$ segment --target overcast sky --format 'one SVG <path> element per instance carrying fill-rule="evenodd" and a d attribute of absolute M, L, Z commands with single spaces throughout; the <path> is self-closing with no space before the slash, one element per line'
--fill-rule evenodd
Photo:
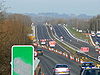
<path fill-rule="evenodd" d="M 68 14 L 82 14 L 95 15 L 100 14 L 100 0 L 6 0 L 6 6 L 10 7 L 8 10 L 8 12 L 21 13 L 32 13 L 30 12 L 34 13 L 49 12 L 65 13 Z"/>

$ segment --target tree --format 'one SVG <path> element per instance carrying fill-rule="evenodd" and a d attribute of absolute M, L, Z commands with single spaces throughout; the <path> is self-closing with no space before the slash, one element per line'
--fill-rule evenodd
<path fill-rule="evenodd" d="M 4 1 L 0 1 L 0 32 L 2 32 L 2 25 L 5 19 L 5 10 L 6 8 L 4 6 Z"/>
<path fill-rule="evenodd" d="M 98 31 L 100 31 L 100 15 L 97 15 L 97 16 L 90 19 L 89 22 L 89 30 L 91 31 L 95 31 L 95 33 Z"/>

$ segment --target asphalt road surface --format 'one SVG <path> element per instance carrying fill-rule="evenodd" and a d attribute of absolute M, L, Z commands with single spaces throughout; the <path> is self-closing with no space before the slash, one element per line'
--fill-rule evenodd
<path fill-rule="evenodd" d="M 43 56 L 39 56 L 40 62 L 42 68 L 42 72 L 43 71 L 45 75 L 53 75 L 53 69 L 56 63 L 57 64 L 68 64 L 71 68 L 71 75 L 79 75 L 80 69 L 79 64 L 72 60 L 70 60 L 70 59 L 60 55 L 54 53 L 47 50 L 44 50 L 44 55 Z M 48 34 L 47 30 L 45 26 L 41 24 L 37 25 L 37 33 L 38 39 L 51 39 L 49 35 Z M 62 47 L 57 44 L 55 48 L 62 51 L 65 51 Z"/>
<path fill-rule="evenodd" d="M 80 49 L 82 47 L 89 47 L 90 51 L 86 54 L 90 54 L 89 55 L 94 57 L 95 58 L 96 58 L 100 55 L 95 51 L 95 47 L 94 47 L 87 43 L 80 41 L 78 41 L 74 38 L 67 32 L 63 26 L 53 25 L 53 27 L 56 33 L 59 38 L 62 36 L 64 37 L 64 41 L 65 41 L 76 47 Z"/>

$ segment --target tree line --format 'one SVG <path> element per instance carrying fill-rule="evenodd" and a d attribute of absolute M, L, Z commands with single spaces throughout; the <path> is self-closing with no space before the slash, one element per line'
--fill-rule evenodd
<path fill-rule="evenodd" d="M 0 13 L 0 75 L 9 75 L 11 74 L 10 70 L 11 72 L 11 64 L 10 66 L 11 58 L 11 48 L 13 45 L 26 44 L 24 45 L 28 44 L 32 44 L 31 40 L 28 39 L 27 34 L 32 33 L 31 26 L 32 21 L 30 17 L 25 15 L 19 14 L 10 14 L 4 13 L 2 10 Z"/>
<path fill-rule="evenodd" d="M 94 31 L 95 32 L 100 31 L 100 15 L 96 15 L 98 16 L 93 16 L 93 17 L 89 19 L 77 18 L 76 17 L 68 19 L 59 18 L 57 19 L 48 20 L 47 23 L 49 23 L 53 25 L 60 24 L 67 24 L 67 25 L 76 29 L 86 31 L 84 32 L 89 32 Z"/>

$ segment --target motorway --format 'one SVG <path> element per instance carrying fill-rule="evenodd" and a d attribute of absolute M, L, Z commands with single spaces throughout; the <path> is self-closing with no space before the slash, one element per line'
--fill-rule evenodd
<path fill-rule="evenodd" d="M 80 69 L 80 68 L 78 63 L 74 61 L 69 59 L 70 58 L 65 58 L 65 57 L 54 53 L 47 50 L 44 50 L 44 55 L 43 56 L 39 56 L 40 62 L 41 68 L 42 66 L 42 70 L 44 74 L 45 75 L 53 75 L 53 69 L 56 63 L 57 64 L 68 64 L 71 68 L 71 75 L 79 75 Z M 38 39 L 52 39 L 48 33 L 48 32 L 45 26 L 41 24 L 38 24 L 37 27 L 37 35 Z M 66 50 L 57 44 L 55 48 L 59 50 L 67 52 Z"/>
<path fill-rule="evenodd" d="M 66 31 L 68 30 L 64 30 L 66 29 L 62 26 L 60 25 L 53 25 L 53 30 L 59 38 L 62 36 L 64 37 L 64 41 L 70 43 L 71 45 L 76 47 L 80 49 L 82 47 L 89 47 L 90 51 L 86 54 L 88 54 L 93 57 L 96 58 L 100 55 L 95 51 L 95 47 L 94 47 L 87 43 L 80 41 L 76 41 L 78 40 L 74 38 Z"/>

